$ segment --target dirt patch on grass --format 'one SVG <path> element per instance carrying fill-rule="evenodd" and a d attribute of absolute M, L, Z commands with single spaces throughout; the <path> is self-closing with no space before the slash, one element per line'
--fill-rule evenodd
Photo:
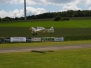
<path fill-rule="evenodd" d="M 91 48 L 91 44 L 76 44 L 74 45 L 62 45 L 48 46 L 38 46 L 30 47 L 26 47 L 12 48 L 0 48 L 0 53 L 8 53 L 21 52 L 26 52 L 39 51 L 49 51 L 62 50 L 73 49 L 86 48 Z"/>

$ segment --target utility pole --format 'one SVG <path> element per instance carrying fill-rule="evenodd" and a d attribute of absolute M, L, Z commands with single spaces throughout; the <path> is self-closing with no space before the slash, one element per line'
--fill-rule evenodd
<path fill-rule="evenodd" d="M 27 20 L 26 15 L 26 0 L 24 0 L 24 20 Z"/>

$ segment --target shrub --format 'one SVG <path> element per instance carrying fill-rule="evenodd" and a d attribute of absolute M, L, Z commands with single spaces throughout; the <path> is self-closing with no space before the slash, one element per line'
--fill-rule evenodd
<path fill-rule="evenodd" d="M 63 18 L 63 20 L 69 20 L 69 18 Z"/>
<path fill-rule="evenodd" d="M 61 19 L 60 16 L 56 16 L 54 20 L 55 21 L 59 21 Z"/>

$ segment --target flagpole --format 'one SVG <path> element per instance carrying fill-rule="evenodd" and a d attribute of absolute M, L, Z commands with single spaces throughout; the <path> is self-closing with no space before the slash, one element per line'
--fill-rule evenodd
<path fill-rule="evenodd" d="M 26 0 L 24 0 L 24 20 L 26 20 Z"/>

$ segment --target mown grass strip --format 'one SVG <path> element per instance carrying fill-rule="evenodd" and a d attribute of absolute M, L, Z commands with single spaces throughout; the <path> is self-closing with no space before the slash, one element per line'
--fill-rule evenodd
<path fill-rule="evenodd" d="M 49 27 L 53 26 L 59 28 L 91 28 L 91 22 L 90 24 L 91 20 L 77 20 L 63 21 L 59 21 L 45 20 L 47 21 L 43 20 L 31 20 L 29 21 L 12 21 L 0 22 L 0 27 L 35 27 L 40 26 L 45 27 Z"/>
<path fill-rule="evenodd" d="M 58 45 L 62 46 L 60 45 L 65 45 L 78 44 L 91 44 L 91 40 L 81 40 L 83 41 L 79 40 L 81 41 L 70 41 L 58 42 L 39 42 L 33 43 L 35 42 L 27 43 L 8 43 L 0 44 L 0 48 L 7 48 L 20 47 L 27 47 L 30 46 L 28 47 L 37 46 L 52 46 L 56 45 L 54 46 Z"/>
<path fill-rule="evenodd" d="M 29 31 L 29 27 L 0 27 L 0 37 L 7 37 L 5 38 L 10 37 L 74 37 L 72 38 L 76 37 L 74 38 L 79 37 L 77 38 L 82 37 L 84 38 L 85 37 L 90 37 L 91 35 L 91 28 L 56 28 L 54 27 L 55 32 L 53 34 L 47 33 L 43 33 L 33 36 L 30 30 Z"/>

